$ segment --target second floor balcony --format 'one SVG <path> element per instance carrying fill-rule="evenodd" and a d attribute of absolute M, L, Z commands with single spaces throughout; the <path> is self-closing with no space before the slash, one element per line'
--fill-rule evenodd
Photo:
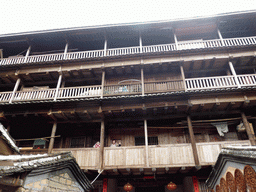
<path fill-rule="evenodd" d="M 226 76 L 217 76 L 211 77 L 193 78 L 179 79 L 175 80 L 157 81 L 145 82 L 143 85 L 140 81 L 134 82 L 125 82 L 121 84 L 104 85 L 82 86 L 73 87 L 57 88 L 49 88 L 45 87 L 41 89 L 37 87 L 31 90 L 26 90 L 3 92 L 0 93 L 0 103 L 10 103 L 30 101 L 53 101 L 67 99 L 95 98 L 100 98 L 112 96 L 133 95 L 139 95 L 143 96 L 148 94 L 157 93 L 180 92 L 192 92 L 200 90 L 213 90 L 219 89 L 234 88 L 249 87 L 256 86 L 256 74 L 245 74 L 234 76 L 230 75 Z"/>

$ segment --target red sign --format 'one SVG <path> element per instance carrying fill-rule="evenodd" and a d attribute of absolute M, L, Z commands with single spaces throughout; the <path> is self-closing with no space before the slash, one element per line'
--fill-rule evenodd
<path fill-rule="evenodd" d="M 107 192 L 107 184 L 108 180 L 109 179 L 105 178 L 103 180 L 103 192 Z"/>
<path fill-rule="evenodd" d="M 199 188 L 198 181 L 196 176 L 192 176 L 193 183 L 194 187 L 194 192 L 199 192 Z"/>

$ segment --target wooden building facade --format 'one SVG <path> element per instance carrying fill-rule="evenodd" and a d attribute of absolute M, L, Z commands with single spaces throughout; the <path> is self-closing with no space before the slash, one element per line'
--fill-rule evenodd
<path fill-rule="evenodd" d="M 107 185 L 108 191 L 123 191 L 122 187 L 128 182 L 134 186 L 133 191 L 139 192 L 152 190 L 167 191 L 166 185 L 171 181 L 178 185 L 177 191 L 191 191 L 192 177 L 196 177 L 201 191 L 207 191 L 204 182 L 211 170 L 222 147 L 233 145 L 255 145 L 254 129 L 256 125 L 255 117 L 256 91 L 255 57 L 256 53 L 256 12 L 240 12 L 209 17 L 157 22 L 100 26 L 4 35 L 0 36 L 0 113 L 0 122 L 6 126 L 24 154 L 55 153 L 71 151 L 80 166 L 89 178 L 94 179 L 100 171 L 100 177 L 95 183 L 95 191 L 102 191 Z M 110 147 L 114 139 L 118 147 Z M 99 141 L 100 148 L 92 147 Z"/>

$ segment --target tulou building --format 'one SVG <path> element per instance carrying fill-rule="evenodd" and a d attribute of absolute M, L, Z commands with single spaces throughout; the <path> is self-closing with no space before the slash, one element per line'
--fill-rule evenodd
<path fill-rule="evenodd" d="M 124 192 L 128 188 L 133 192 L 166 192 L 172 189 L 178 192 L 206 192 L 208 188 L 205 183 L 222 148 L 232 145 L 255 145 L 256 114 L 255 110 L 256 102 L 256 11 L 224 14 L 208 17 L 202 17 L 154 22 L 136 23 L 61 29 L 1 35 L 0 40 L 0 122 L 7 128 L 10 135 L 15 139 L 22 154 L 34 154 L 71 152 L 85 175 L 92 181 L 99 176 L 93 184 L 94 188 L 91 192 Z"/>

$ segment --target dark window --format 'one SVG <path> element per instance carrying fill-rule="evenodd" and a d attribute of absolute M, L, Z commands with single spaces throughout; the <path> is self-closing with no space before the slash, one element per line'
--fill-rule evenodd
<path fill-rule="evenodd" d="M 85 137 L 78 137 L 74 138 L 71 138 L 70 147 L 73 148 L 78 148 L 86 146 L 85 145 Z"/>
<path fill-rule="evenodd" d="M 145 145 L 145 137 L 135 137 L 135 146 Z M 158 145 L 158 137 L 148 137 L 148 145 Z"/>

